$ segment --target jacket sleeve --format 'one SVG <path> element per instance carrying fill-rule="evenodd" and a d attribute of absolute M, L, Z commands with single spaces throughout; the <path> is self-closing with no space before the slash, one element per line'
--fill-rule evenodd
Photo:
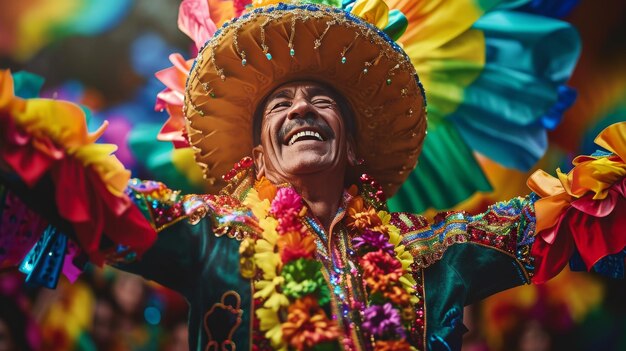
<path fill-rule="evenodd" d="M 626 246 L 626 174 L 626 123 L 618 123 L 608 128 L 597 137 L 596 143 L 611 152 L 588 156 L 580 156 L 574 160 L 574 167 L 567 175 L 557 170 L 558 179 L 542 171 L 534 173 L 528 183 L 533 192 L 528 196 L 494 204 L 484 213 L 473 216 L 463 212 L 448 212 L 437 215 L 432 224 L 419 216 L 407 214 L 395 214 L 395 221 L 404 233 L 403 242 L 413 255 L 418 266 L 424 268 L 437 265 L 436 269 L 446 274 L 442 280 L 453 279 L 460 281 L 466 305 L 508 288 L 526 283 L 542 283 L 557 275 L 568 263 L 574 268 L 592 270 L 614 277 L 622 276 L 624 271 L 624 250 Z"/>
<path fill-rule="evenodd" d="M 535 216 L 533 203 L 536 197 L 532 194 L 523 198 L 517 198 L 490 206 L 486 212 L 473 216 L 463 212 L 445 212 L 436 216 L 433 223 L 428 223 L 423 217 L 406 214 L 397 214 L 397 219 L 405 224 L 401 228 L 405 233 L 403 242 L 412 254 L 418 267 L 427 268 L 429 274 L 436 271 L 443 276 L 431 281 L 438 281 L 443 285 L 454 285 L 463 289 L 464 304 L 469 304 L 500 291 L 529 282 L 534 273 L 533 259 L 529 253 L 534 240 Z M 457 280 L 447 284 L 446 279 Z"/>
<path fill-rule="evenodd" d="M 151 225 L 157 233 L 157 238 L 153 245 L 142 255 L 141 259 L 135 259 L 131 256 L 115 264 L 116 268 L 140 275 L 177 291 L 187 296 L 200 272 L 199 265 L 202 256 L 210 253 L 214 238 L 211 203 L 208 196 L 190 195 L 182 196 L 179 192 L 171 190 L 161 183 L 153 181 L 140 181 L 133 178 L 129 183 L 126 193 L 149 221 Z"/>

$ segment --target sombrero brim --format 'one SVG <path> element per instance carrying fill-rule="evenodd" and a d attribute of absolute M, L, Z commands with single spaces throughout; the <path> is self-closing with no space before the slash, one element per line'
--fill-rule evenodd
<path fill-rule="evenodd" d="M 338 8 L 316 5 L 279 5 L 260 8 L 224 24 L 201 50 L 191 71 L 186 87 L 185 108 L 189 141 L 196 152 L 196 160 L 203 169 L 206 179 L 217 189 L 224 185 L 220 176 L 228 172 L 237 161 L 250 154 L 253 147 L 252 133 L 254 113 L 258 104 L 279 85 L 298 80 L 317 81 L 331 86 L 348 101 L 355 115 L 357 155 L 365 161 L 365 170 L 382 185 L 386 195 L 390 196 L 397 190 L 416 165 L 426 130 L 425 102 L 424 93 L 414 68 L 404 51 L 380 30 L 359 18 Z"/>

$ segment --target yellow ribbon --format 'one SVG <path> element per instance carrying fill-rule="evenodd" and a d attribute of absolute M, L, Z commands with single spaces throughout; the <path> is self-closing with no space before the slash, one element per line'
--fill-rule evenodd
<path fill-rule="evenodd" d="M 387 26 L 389 17 L 389 8 L 386 3 L 382 0 L 358 0 L 355 4 L 350 13 L 360 17 L 366 21 L 374 25 L 378 28 L 382 30 Z"/>
<path fill-rule="evenodd" d="M 9 70 L 0 70 L 0 110 L 8 113 L 18 125 L 33 137 L 36 145 L 42 145 L 36 139 L 48 139 L 64 149 L 67 154 L 81 161 L 85 167 L 93 167 L 109 191 L 116 196 L 122 196 L 127 183 L 130 178 L 130 173 L 112 153 L 118 148 L 112 144 L 95 144 L 96 140 L 103 134 L 109 122 L 104 122 L 94 133 L 88 133 L 84 111 L 78 106 L 70 102 L 47 99 L 22 99 L 14 95 L 13 79 Z"/>

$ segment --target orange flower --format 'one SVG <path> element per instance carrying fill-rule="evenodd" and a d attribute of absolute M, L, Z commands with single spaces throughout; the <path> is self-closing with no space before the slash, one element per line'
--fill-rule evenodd
<path fill-rule="evenodd" d="M 289 307 L 287 321 L 282 325 L 283 339 L 289 343 L 289 345 L 300 351 L 309 349 L 320 343 L 335 340 L 339 337 L 340 331 L 338 326 L 335 321 L 328 319 L 323 310 L 319 306 L 314 298 L 310 296 L 305 297 L 297 300 Z"/>
<path fill-rule="evenodd" d="M 314 239 L 311 235 L 303 235 L 298 232 L 291 231 L 279 237 L 277 243 L 281 257 L 282 262 L 285 263 L 301 258 L 312 258 L 316 249 Z"/>
<path fill-rule="evenodd" d="M 407 341 L 403 340 L 390 340 L 386 341 L 376 341 L 374 349 L 376 351 L 410 351 L 410 345 Z"/>
<path fill-rule="evenodd" d="M 256 181 L 254 187 L 257 191 L 260 199 L 262 201 L 266 199 L 271 203 L 275 196 L 276 196 L 277 190 L 276 186 L 270 182 L 267 178 L 263 177 L 260 180 Z"/>
<path fill-rule="evenodd" d="M 364 205 L 363 198 L 359 196 L 355 196 L 350 202 L 348 206 L 348 212 L 347 225 L 351 228 L 355 228 L 359 230 L 363 230 L 366 228 L 378 227 L 382 227 L 382 222 L 374 209 L 370 207 L 365 209 Z"/>
<path fill-rule="evenodd" d="M 403 306 L 407 305 L 409 303 L 410 297 L 408 293 L 403 289 L 397 286 L 391 286 L 383 292 L 383 296 L 387 298 L 396 305 Z"/>

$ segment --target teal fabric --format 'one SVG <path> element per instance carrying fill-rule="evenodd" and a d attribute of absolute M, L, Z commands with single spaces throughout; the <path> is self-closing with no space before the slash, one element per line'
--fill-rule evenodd
<path fill-rule="evenodd" d="M 527 282 L 527 271 L 533 267 L 524 267 L 521 262 L 529 259 L 519 254 L 518 249 L 532 244 L 534 216 L 532 211 L 533 198 L 519 198 L 492 206 L 485 214 L 470 216 L 464 213 L 452 213 L 439 219 L 431 226 L 424 226 L 422 217 L 406 214 L 392 214 L 392 223 L 403 230 L 402 244 L 409 250 L 431 250 L 438 244 L 444 256 L 423 270 L 423 286 L 427 327 L 425 340 L 430 350 L 460 350 L 462 337 L 466 330 L 462 323 L 463 307 L 495 293 Z M 212 232 L 210 214 L 193 225 L 185 217 L 160 231 L 156 242 L 139 261 L 117 267 L 143 276 L 181 293 L 190 304 L 189 325 L 189 337 L 191 350 L 205 350 L 208 346 L 223 345 L 225 340 L 231 340 L 239 350 L 246 350 L 251 348 L 252 281 L 240 277 L 239 250 L 240 242 L 225 235 L 218 237 Z M 237 324 L 237 316 L 223 308 L 226 297 L 235 294 L 240 298 L 241 322 Z M 461 233 L 468 233 L 462 242 L 449 241 Z M 501 249 L 489 245 L 498 241 Z M 227 338 L 232 330 L 232 339 Z M 150 204 L 158 208 L 151 199 Z M 147 212 L 148 218 L 154 218 Z"/>
<path fill-rule="evenodd" d="M 21 71 L 13 74 L 14 86 L 15 95 L 24 99 L 34 98 L 38 98 L 42 87 L 44 83 L 44 78 L 38 75 L 25 71 Z"/>
<path fill-rule="evenodd" d="M 572 73 L 580 53 L 580 41 L 576 31 L 569 23 L 534 15 L 508 11 L 495 11 L 484 16 L 475 23 L 473 28 L 484 32 L 486 43 L 486 62 L 479 77 L 465 90 L 463 102 L 449 118 L 453 122 L 472 149 L 507 167 L 528 171 L 543 155 L 547 147 L 547 137 L 546 126 L 555 126 L 555 116 L 549 113 L 554 105 L 562 101 L 559 91 L 567 95 L 567 91 L 559 90 Z M 550 117 L 550 122 L 541 120 Z"/>
<path fill-rule="evenodd" d="M 461 350 L 462 336 L 468 330 L 463 324 L 463 308 L 468 305 L 500 291 L 526 283 L 522 269 L 509 255 L 487 247 L 472 243 L 465 243 L 449 247 L 442 259 L 425 270 L 425 289 L 427 312 L 427 334 L 426 339 L 430 350 Z"/>
<path fill-rule="evenodd" d="M 241 306 L 243 310 L 242 321 L 235 331 L 233 339 L 238 349 L 247 350 L 250 344 L 251 289 L 249 280 L 243 279 L 239 273 L 239 242 L 225 236 L 216 238 L 211 231 L 209 221 L 205 219 L 195 226 L 183 220 L 162 231 L 156 244 L 139 261 L 132 264 L 118 267 L 126 271 L 138 274 L 180 292 L 190 304 L 189 327 L 190 349 L 200 351 L 206 349 L 207 335 L 204 324 L 206 314 L 215 304 L 220 302 L 223 294 L 231 290 L 236 291 L 241 298 Z M 449 247 L 441 260 L 424 270 L 424 283 L 427 319 L 427 332 L 426 339 L 430 350 L 460 350 L 462 337 L 467 330 L 463 324 L 463 307 L 502 290 L 526 283 L 522 269 L 513 257 L 489 247 L 471 243 L 463 243 Z M 228 329 L 230 321 L 223 320 L 224 327 Z"/>
<path fill-rule="evenodd" d="M 401 35 L 405 32 L 408 26 L 408 21 L 405 15 L 401 11 L 394 9 L 389 11 L 389 17 L 388 24 L 383 30 L 391 39 L 395 41 L 399 39 Z"/>
<path fill-rule="evenodd" d="M 477 162 L 471 150 L 462 139 L 456 128 L 450 123 L 443 121 L 434 125 L 429 126 L 427 140 L 418 161 L 418 166 L 411 174 L 394 197 L 388 200 L 388 204 L 391 211 L 400 212 L 421 213 L 430 208 L 440 210 L 450 208 L 477 192 L 487 192 L 493 190 Z"/>
<path fill-rule="evenodd" d="M 174 149 L 172 143 L 156 141 L 156 138 L 161 128 L 161 124 L 155 123 L 144 123 L 133 128 L 128 139 L 130 149 L 134 155 L 141 155 L 141 159 L 140 163 L 148 170 L 155 180 L 163 182 L 175 189 L 180 189 L 184 194 L 197 193 L 201 193 L 203 189 L 193 186 L 187 178 L 177 170 L 172 161 L 172 153 Z"/>
<path fill-rule="evenodd" d="M 131 264 L 118 266 L 118 268 L 140 275 L 181 293 L 190 304 L 189 322 L 189 341 L 191 350 L 204 350 L 208 342 L 208 336 L 204 325 L 211 322 L 214 339 L 224 338 L 235 324 L 231 317 L 222 315 L 208 316 L 207 313 L 216 303 L 220 303 L 224 294 L 229 291 L 236 291 L 241 299 L 242 319 L 233 336 L 238 349 L 249 350 L 251 321 L 251 291 L 250 280 L 243 279 L 239 273 L 239 241 L 226 237 L 216 237 L 212 232 L 209 219 L 205 218 L 195 225 L 191 225 L 184 219 L 160 232 L 157 241 L 152 248 L 145 253 L 141 260 Z M 217 330 L 215 324 L 222 328 Z"/>

